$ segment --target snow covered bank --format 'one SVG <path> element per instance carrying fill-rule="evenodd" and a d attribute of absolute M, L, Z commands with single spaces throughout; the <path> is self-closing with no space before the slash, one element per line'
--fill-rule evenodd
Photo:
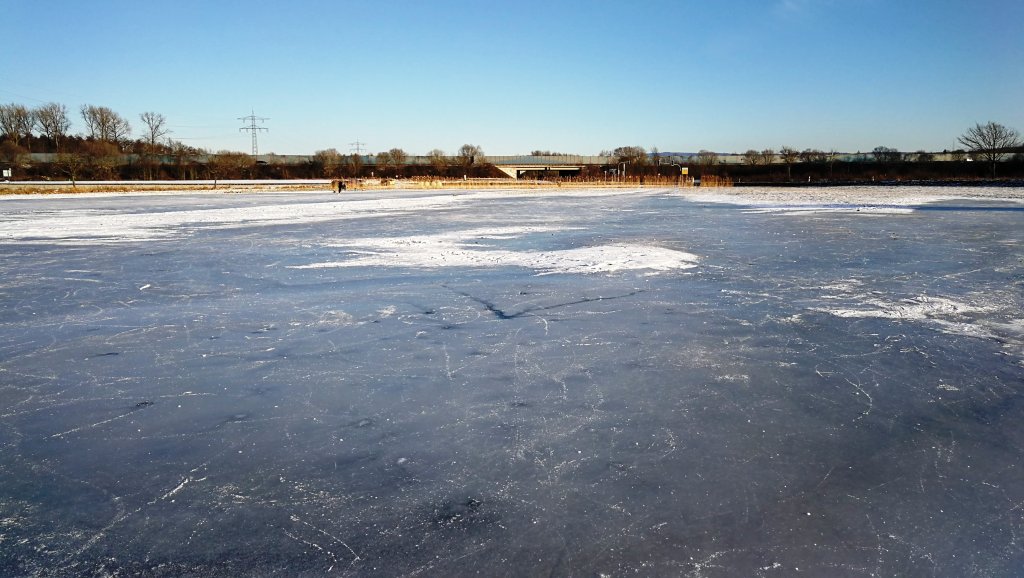
<path fill-rule="evenodd" d="M 1000 187 L 922 187 L 918 186 L 896 187 L 870 186 L 840 187 L 756 188 L 678 189 L 676 194 L 694 202 L 731 204 L 752 207 L 751 211 L 775 213 L 844 212 L 869 214 L 910 212 L 916 207 L 933 203 L 961 200 L 1024 203 L 1024 188 Z"/>

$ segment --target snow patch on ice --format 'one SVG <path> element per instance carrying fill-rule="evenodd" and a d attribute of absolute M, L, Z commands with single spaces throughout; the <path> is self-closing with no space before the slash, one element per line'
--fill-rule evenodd
<path fill-rule="evenodd" d="M 77 245 L 134 242 L 176 238 L 188 234 L 193 227 L 228 229 L 233 228 L 323 222 L 336 220 L 383 217 L 462 206 L 478 201 L 542 195 L 538 193 L 498 190 L 452 193 L 410 197 L 406 196 L 336 201 L 257 205 L 251 206 L 131 213 L 92 209 L 60 209 L 18 214 L 0 214 L 0 240 L 11 242 Z M 634 196 L 655 194 L 656 191 L 582 189 L 551 192 L 542 196 L 577 197 Z M 557 215 L 546 220 L 558 219 Z"/>
<path fill-rule="evenodd" d="M 993 306 L 980 305 L 965 303 L 946 298 L 923 295 L 898 301 L 889 301 L 875 297 L 864 298 L 860 307 L 844 309 L 840 308 L 830 308 L 816 309 L 839 317 L 856 318 L 881 318 L 915 320 L 922 320 L 949 317 L 958 317 L 966 314 L 990 312 L 994 310 Z"/>
<path fill-rule="evenodd" d="M 331 310 L 323 313 L 317 321 L 316 325 L 323 328 L 341 327 L 358 324 L 358 321 L 348 312 Z"/>
<path fill-rule="evenodd" d="M 743 210 L 742 212 L 750 214 L 799 214 L 804 215 L 834 213 L 850 213 L 868 215 L 891 214 L 908 214 L 914 212 L 914 208 L 893 206 L 851 205 L 841 206 L 783 206 L 763 207 Z"/>
<path fill-rule="evenodd" d="M 373 216 L 377 217 L 448 206 L 453 203 L 452 197 L 437 196 L 431 197 L 394 200 L 371 200 L 340 202 L 284 204 L 208 209 L 138 213 L 101 213 L 72 210 L 60 211 L 31 218 L 18 218 L 0 221 L 0 239 L 28 243 L 52 243 L 73 245 L 146 241 L 180 237 L 188 232 L 188 227 L 231 228 L 317 222 Z"/>
<path fill-rule="evenodd" d="M 834 187 L 759 187 L 703 190 L 699 189 L 682 189 L 676 194 L 694 202 L 746 206 L 745 212 L 754 213 L 801 215 L 827 213 L 845 213 L 867 215 L 903 214 L 914 212 L 915 208 L 932 203 L 964 200 L 1020 203 L 1024 201 L 1017 190 L 986 187 L 933 187 L 911 186 L 888 187 L 884 186 L 838 186 Z"/>
<path fill-rule="evenodd" d="M 1017 313 L 1006 305 L 1011 300 L 991 295 L 970 295 L 965 302 L 947 297 L 922 295 L 898 300 L 886 299 L 877 292 L 867 293 L 843 292 L 842 289 L 856 286 L 843 282 L 832 285 L 839 294 L 821 295 L 821 299 L 843 301 L 845 306 L 825 307 L 810 307 L 811 311 L 823 312 L 841 318 L 865 319 L 870 318 L 923 323 L 934 330 L 942 333 L 997 341 L 1012 355 L 1024 357 L 1024 320 L 1017 319 Z M 800 315 L 795 315 L 791 321 L 800 322 Z"/>
<path fill-rule="evenodd" d="M 572 273 L 591 274 L 638 270 L 661 272 L 695 267 L 699 259 L 696 255 L 655 245 L 641 244 L 615 244 L 546 251 L 519 251 L 500 248 L 494 241 L 512 240 L 531 234 L 566 230 L 558 227 L 527 227 L 486 228 L 447 232 L 431 235 L 353 239 L 331 244 L 335 247 L 346 248 L 347 259 L 293 266 L 298 269 L 356 267 L 398 267 L 421 268 L 462 267 L 470 268 L 487 267 L 523 267 L 535 269 L 539 274 Z"/>

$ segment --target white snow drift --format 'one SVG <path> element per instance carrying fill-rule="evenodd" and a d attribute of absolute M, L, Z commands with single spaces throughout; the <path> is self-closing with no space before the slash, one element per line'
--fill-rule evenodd
<path fill-rule="evenodd" d="M 431 235 L 360 238 L 334 243 L 329 246 L 348 249 L 346 259 L 302 265 L 294 268 L 379 267 L 438 268 L 443 267 L 523 267 L 535 269 L 539 274 L 568 273 L 593 274 L 632 270 L 644 270 L 655 272 L 693 268 L 699 259 L 693 254 L 654 245 L 625 243 L 542 251 L 530 250 L 517 251 L 501 248 L 495 241 L 514 239 L 526 235 L 565 230 L 553 227 L 498 227 L 447 232 Z"/>

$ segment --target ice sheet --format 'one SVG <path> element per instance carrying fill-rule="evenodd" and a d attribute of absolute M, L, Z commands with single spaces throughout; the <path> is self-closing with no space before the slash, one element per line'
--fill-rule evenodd
<path fill-rule="evenodd" d="M 1015 575 L 1024 564 L 1019 537 L 1024 535 L 1024 324 L 1024 212 L 1018 203 L 959 199 L 864 217 L 847 211 L 766 215 L 742 197 L 715 203 L 667 189 L 544 193 L 512 191 L 382 193 L 385 197 L 320 193 L 136 195 L 3 199 L 0 206 L 0 576 L 526 575 L 586 576 Z M 880 207 L 907 189 L 866 191 Z M 961 190 L 936 189 L 928 198 L 960 196 Z"/>

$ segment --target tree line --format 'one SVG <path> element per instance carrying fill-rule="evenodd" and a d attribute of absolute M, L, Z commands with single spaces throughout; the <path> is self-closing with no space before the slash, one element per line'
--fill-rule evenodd
<path fill-rule="evenodd" d="M 371 176 L 389 178 L 401 178 L 419 176 L 457 177 L 461 176 L 478 177 L 500 177 L 505 175 L 488 163 L 482 148 L 477 145 L 465 144 L 453 155 L 449 155 L 442 150 L 435 148 L 427 153 L 427 164 L 415 165 L 407 164 L 411 156 L 402 148 L 395 148 L 372 155 L 373 165 L 369 167 L 365 166 L 367 157 L 357 154 L 342 154 L 333 148 L 316 151 L 309 162 L 309 167 L 314 176 L 325 178 L 356 178 L 366 176 L 369 170 Z"/>
<path fill-rule="evenodd" d="M 149 111 L 139 115 L 137 136 L 129 120 L 106 106 L 82 105 L 78 111 L 85 132 L 71 134 L 72 115 L 64 104 L 50 102 L 32 109 L 20 104 L 0 105 L 0 163 L 19 168 L 19 176 L 30 178 L 103 179 L 298 178 L 421 177 L 503 177 L 502 173 L 489 164 L 480 145 L 465 144 L 451 156 L 440 149 L 430 150 L 425 163 L 409 164 L 410 154 L 398 147 L 372 155 L 344 154 L 333 148 L 317 151 L 301 164 L 259 160 L 245 153 L 224 150 L 213 153 L 167 138 L 171 132 L 164 114 Z M 922 151 L 909 153 L 881 145 L 860 157 L 861 163 L 847 163 L 836 150 L 805 149 L 801 151 L 789 146 L 745 151 L 740 165 L 723 163 L 720 154 L 707 150 L 681 157 L 638 146 L 622 146 L 599 154 L 615 161 L 613 166 L 585 168 L 581 177 L 598 179 L 622 173 L 634 176 L 678 174 L 684 166 L 696 173 L 769 181 L 810 178 L 818 180 L 881 178 L 955 178 L 1024 176 L 1024 152 L 1018 131 L 991 121 L 967 129 L 957 140 L 964 148 L 945 153 L 940 163 L 933 152 Z M 535 156 L 565 156 L 557 152 L 539 149 L 530 152 Z M 50 153 L 47 162 L 33 162 L 31 153 Z M 534 178 L 559 177 L 556 172 L 525 175 Z M 999 165 L 1010 158 L 1005 175 L 1000 174 Z"/>
<path fill-rule="evenodd" d="M 750 149 L 741 154 L 741 164 L 726 164 L 719 153 L 703 149 L 692 155 L 677 155 L 659 152 L 656 147 L 650 151 L 640 146 L 628 146 L 600 152 L 602 156 L 614 157 L 621 166 L 621 170 L 634 175 L 670 175 L 684 167 L 696 169 L 698 175 L 714 175 L 773 181 L 791 181 L 798 177 L 816 180 L 843 180 L 888 178 L 941 179 L 975 178 L 985 176 L 992 178 L 999 176 L 998 165 L 1009 159 L 1007 176 L 1024 177 L 1024 142 L 1016 130 L 993 121 L 968 128 L 957 140 L 964 147 L 953 151 L 943 151 L 941 161 L 938 154 L 922 150 L 910 153 L 886 146 L 875 147 L 870 153 L 853 155 L 857 162 L 844 160 L 851 156 L 834 150 L 805 149 L 801 151 L 785 145 L 777 149 Z"/>
<path fill-rule="evenodd" d="M 33 109 L 20 104 L 0 105 L 0 163 L 18 168 L 21 175 L 31 178 L 101 179 L 226 179 L 249 178 L 327 178 L 376 176 L 403 177 L 434 175 L 442 176 L 495 177 L 504 175 L 488 164 L 480 146 L 467 143 L 451 156 L 440 149 L 430 150 L 428 165 L 413 167 L 405 165 L 410 156 L 399 147 L 371 155 L 343 154 L 332 148 L 318 151 L 302 164 L 266 162 L 246 153 L 224 150 L 213 152 L 190 146 L 166 137 L 171 133 L 165 116 L 154 111 L 139 114 L 138 135 L 133 138 L 133 128 L 128 119 L 108 107 L 83 104 L 78 112 L 85 130 L 81 133 L 71 134 L 72 114 L 64 104 L 50 102 Z M 33 162 L 31 153 L 48 153 L 48 161 Z"/>
<path fill-rule="evenodd" d="M 32 109 L 20 104 L 0 105 L 0 161 L 25 169 L 31 174 L 48 177 L 65 176 L 73 180 L 85 172 L 89 177 L 105 179 L 122 177 L 124 155 L 132 155 L 137 161 L 130 177 L 139 178 L 153 178 L 160 169 L 162 157 L 204 154 L 201 150 L 165 138 L 170 132 L 165 115 L 154 112 L 145 112 L 139 115 L 139 136 L 133 139 L 131 122 L 108 106 L 82 105 L 78 111 L 85 131 L 77 134 L 71 134 L 72 116 L 67 107 L 61 103 L 51 102 Z M 56 155 L 55 160 L 33 168 L 30 153 L 50 153 Z"/>

